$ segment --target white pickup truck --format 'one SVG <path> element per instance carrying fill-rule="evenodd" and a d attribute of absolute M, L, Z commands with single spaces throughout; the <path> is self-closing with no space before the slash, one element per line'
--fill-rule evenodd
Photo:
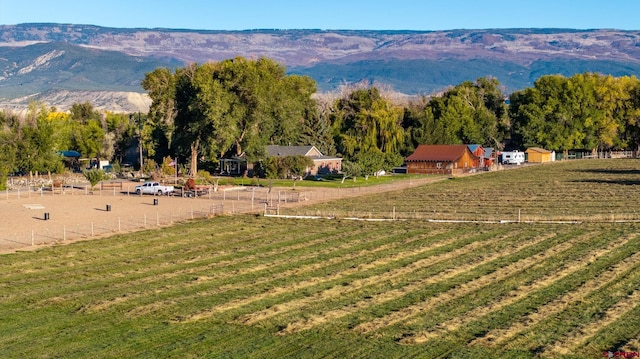
<path fill-rule="evenodd" d="M 135 187 L 136 194 L 140 195 L 141 194 L 148 194 L 167 195 L 174 192 L 174 186 L 166 186 L 162 185 L 157 182 L 146 182 L 143 184 Z"/>

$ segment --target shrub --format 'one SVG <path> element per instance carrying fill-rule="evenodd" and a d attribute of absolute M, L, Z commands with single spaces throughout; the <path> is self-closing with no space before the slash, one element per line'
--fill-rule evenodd
<path fill-rule="evenodd" d="M 103 170 L 99 169 L 92 169 L 90 170 L 84 171 L 83 173 L 86 179 L 90 182 L 91 186 L 91 188 L 93 188 L 102 180 L 107 178 L 106 174 Z"/>

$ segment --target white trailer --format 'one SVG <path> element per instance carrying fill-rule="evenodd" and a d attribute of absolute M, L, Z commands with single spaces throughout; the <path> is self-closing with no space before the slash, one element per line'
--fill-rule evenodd
<path fill-rule="evenodd" d="M 516 151 L 505 151 L 500 153 L 500 163 L 505 164 L 514 164 L 519 165 L 525 162 L 525 154 L 524 152 Z"/>

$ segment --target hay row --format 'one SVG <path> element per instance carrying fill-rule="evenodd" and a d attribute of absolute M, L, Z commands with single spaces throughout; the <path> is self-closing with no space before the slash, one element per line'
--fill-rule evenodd
<path fill-rule="evenodd" d="M 430 310 L 436 305 L 456 299 L 517 273 L 521 272 L 537 264 L 538 262 L 554 256 L 558 253 L 569 249 L 576 243 L 590 239 L 593 233 L 589 233 L 581 236 L 574 237 L 565 242 L 553 246 L 539 253 L 500 268 L 490 274 L 482 276 L 419 303 L 404 308 L 400 310 L 364 323 L 360 324 L 353 329 L 357 332 L 365 333 L 374 331 L 407 320 Z M 535 245 L 544 240 L 549 236 L 543 236 L 517 249 L 520 251 Z M 502 254 L 499 257 L 506 255 Z"/>
<path fill-rule="evenodd" d="M 517 288 L 501 297 L 498 301 L 491 302 L 473 309 L 465 313 L 461 316 L 437 324 L 437 329 L 415 333 L 409 339 L 416 343 L 421 343 L 447 334 L 453 332 L 482 317 L 492 312 L 498 311 L 528 296 L 533 292 L 552 285 L 554 282 L 574 273 L 592 264 L 599 258 L 608 254 L 622 246 L 628 243 L 632 239 L 627 237 L 608 244 L 607 248 L 597 248 L 587 253 L 583 257 L 573 260 L 562 267 L 564 268 L 537 279 L 531 283 Z"/>
<path fill-rule="evenodd" d="M 214 314 L 223 312 L 245 306 L 257 301 L 291 293 L 303 289 L 334 281 L 356 273 L 376 268 L 384 265 L 404 258 L 433 250 L 433 247 L 424 247 L 417 251 L 407 253 L 401 252 L 394 256 L 387 257 L 353 267 L 337 273 L 319 278 L 316 277 L 295 283 L 289 283 L 285 286 L 280 286 L 274 287 L 265 292 L 224 303 L 218 306 L 213 307 L 205 312 L 194 315 L 193 319 L 196 320 L 206 318 Z M 445 245 L 450 241 L 454 242 L 460 240 L 460 237 L 456 238 L 452 238 L 435 247 L 437 248 Z M 271 309 L 273 311 L 280 311 L 281 306 L 277 306 Z M 344 289 L 343 285 L 337 288 Z"/>
<path fill-rule="evenodd" d="M 620 276 L 632 270 L 640 264 L 640 252 L 639 252 L 618 263 L 609 270 L 587 281 L 574 290 L 567 293 L 539 307 L 533 312 L 521 317 L 508 328 L 500 328 L 491 330 L 483 337 L 475 340 L 471 344 L 479 344 L 485 346 L 500 346 L 512 341 L 517 336 L 544 320 L 563 310 L 569 305 L 583 299 L 591 293 L 598 292 L 604 287 L 610 284 Z"/>

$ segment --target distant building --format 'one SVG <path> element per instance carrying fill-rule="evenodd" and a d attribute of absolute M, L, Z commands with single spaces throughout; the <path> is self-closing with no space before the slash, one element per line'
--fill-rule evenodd
<path fill-rule="evenodd" d="M 342 158 L 331 156 L 325 156 L 314 146 L 290 146 L 268 145 L 266 149 L 267 156 L 272 157 L 303 156 L 311 158 L 314 164 L 312 168 L 308 168 L 306 172 L 308 175 L 312 175 L 334 173 L 341 171 Z"/>
<path fill-rule="evenodd" d="M 482 168 L 485 167 L 484 161 L 485 155 L 485 150 L 482 145 L 476 144 L 469 144 L 467 145 L 469 149 L 478 159 L 478 160 L 474 162 L 474 167 L 478 168 Z"/>
<path fill-rule="evenodd" d="M 467 145 L 419 145 L 413 153 L 404 160 L 407 166 L 407 173 L 414 174 L 457 174 L 474 171 L 478 168 L 479 158 L 473 154 Z"/>
<path fill-rule="evenodd" d="M 530 147 L 525 152 L 527 155 L 527 162 L 532 163 L 538 163 L 551 162 L 553 159 L 553 155 L 552 151 L 550 151 L 537 147 Z"/>

